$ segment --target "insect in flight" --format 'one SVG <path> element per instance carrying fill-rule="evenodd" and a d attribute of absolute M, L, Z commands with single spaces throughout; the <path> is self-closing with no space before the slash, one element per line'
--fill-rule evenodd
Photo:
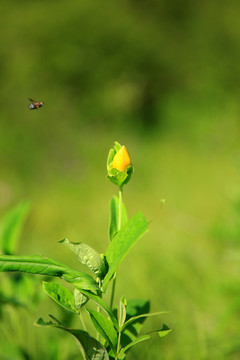
<path fill-rule="evenodd" d="M 28 99 L 32 102 L 29 106 L 30 111 L 31 110 L 38 109 L 44 105 L 44 102 L 40 101 L 40 102 L 34 100 L 30 98 Z"/>

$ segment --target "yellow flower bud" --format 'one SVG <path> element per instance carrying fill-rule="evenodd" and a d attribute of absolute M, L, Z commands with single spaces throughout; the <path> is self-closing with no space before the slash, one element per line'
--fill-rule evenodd
<path fill-rule="evenodd" d="M 130 165 L 131 167 L 131 160 L 128 152 L 125 146 L 120 146 L 122 147 L 118 150 L 113 159 L 112 165 L 112 169 L 113 168 L 126 172 L 126 170 Z"/>

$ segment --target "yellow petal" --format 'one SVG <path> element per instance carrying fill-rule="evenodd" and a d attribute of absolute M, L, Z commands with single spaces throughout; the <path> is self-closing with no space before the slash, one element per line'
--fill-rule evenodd
<path fill-rule="evenodd" d="M 128 152 L 125 146 L 122 146 L 119 150 L 115 155 L 113 159 L 112 166 L 112 168 L 115 168 L 124 172 L 126 172 L 126 170 L 130 165 L 131 167 L 131 160 Z"/>

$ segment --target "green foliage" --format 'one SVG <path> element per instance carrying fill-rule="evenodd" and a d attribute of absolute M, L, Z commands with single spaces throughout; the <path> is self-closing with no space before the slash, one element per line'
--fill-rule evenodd
<path fill-rule="evenodd" d="M 95 291 L 100 289 L 97 284 L 92 277 L 87 274 L 74 270 L 67 266 L 46 257 L 38 256 L 14 256 L 0 255 L 0 271 L 4 272 L 9 271 L 17 271 L 24 272 L 32 274 L 37 274 L 42 275 L 55 276 L 59 277 L 71 283 L 79 289 L 91 290 Z"/>
<path fill-rule="evenodd" d="M 116 235 L 113 239 L 109 245 L 105 255 L 109 267 L 108 272 L 103 282 L 103 290 L 105 291 L 107 287 L 109 282 L 114 274 L 117 268 L 125 257 L 131 248 L 135 243 L 147 230 L 148 224 L 143 215 L 140 211 L 124 225 Z"/>
<path fill-rule="evenodd" d="M 16 252 L 19 239 L 22 229 L 30 208 L 29 202 L 22 202 L 15 207 L 9 210 L 9 211 L 5 216 L 1 222 L 0 229 L 0 246 L 4 254 L 13 254 Z"/>
<path fill-rule="evenodd" d="M 116 278 L 116 270 L 137 240 L 148 230 L 148 223 L 142 213 L 138 213 L 128 221 L 127 213 L 122 201 L 122 182 L 119 191 L 119 198 L 112 197 L 110 204 L 110 220 L 109 231 L 110 243 L 105 254 L 101 256 L 91 247 L 83 243 L 73 243 L 66 239 L 60 241 L 74 252 L 82 264 L 86 265 L 95 274 L 95 279 L 86 273 L 75 270 L 68 266 L 44 256 L 32 256 L 0 255 L 0 272 L 16 272 L 42 275 L 61 278 L 69 283 L 74 287 L 73 291 L 57 283 L 47 281 L 43 281 L 42 285 L 43 291 L 65 310 L 80 316 L 84 329 L 85 325 L 81 312 L 90 299 L 97 305 L 97 311 L 87 308 L 91 320 L 97 332 L 97 339 L 90 336 L 86 331 L 75 329 L 70 329 L 50 314 L 51 321 L 45 322 L 40 318 L 35 325 L 59 328 L 71 334 L 77 339 L 85 359 L 92 360 L 106 360 L 114 358 L 121 360 L 125 358 L 127 350 L 150 337 L 156 331 L 162 338 L 171 330 L 167 327 L 139 336 L 141 325 L 145 318 L 164 313 L 162 312 L 154 313 L 144 312 L 149 310 L 149 303 L 142 300 L 131 301 L 127 304 L 126 296 L 122 296 L 119 302 L 117 313 L 112 311 L 116 282 L 113 283 L 110 307 L 102 297 L 107 288 L 110 281 L 115 274 Z M 4 228 L 10 230 L 5 234 L 16 234 L 24 215 L 26 210 L 20 209 L 16 215 L 8 218 L 15 220 L 5 222 L 9 225 Z M 12 298 L 2 297 L 2 304 L 6 301 L 15 305 L 19 305 Z M 99 335 L 106 341 L 104 346 L 97 340 Z M 118 151 L 120 144 L 115 143 L 114 151 Z M 101 313 L 101 309 L 106 313 Z"/>
<path fill-rule="evenodd" d="M 49 327 L 54 327 L 65 331 L 69 333 L 76 339 L 79 344 L 86 359 L 87 360 L 108 360 L 109 358 L 106 349 L 95 339 L 89 335 L 86 331 L 74 329 L 69 329 L 65 327 L 54 317 L 50 315 L 52 321 L 46 322 L 41 318 L 38 319 L 35 324 L 36 326 Z"/>
<path fill-rule="evenodd" d="M 92 322 L 96 329 L 100 334 L 107 342 L 110 346 L 115 355 L 116 355 L 117 347 L 117 332 L 113 326 L 111 321 L 109 320 L 102 314 L 101 313 L 91 309 L 87 309 L 90 315 Z"/>
<path fill-rule="evenodd" d="M 88 266 L 90 270 L 94 272 L 97 277 L 102 278 L 103 278 L 107 271 L 106 266 L 104 260 L 96 251 L 86 244 L 82 243 L 75 243 L 71 242 L 67 239 L 64 239 L 59 242 L 62 243 L 72 250 L 73 252 L 77 254 L 79 261 L 83 264 Z"/>

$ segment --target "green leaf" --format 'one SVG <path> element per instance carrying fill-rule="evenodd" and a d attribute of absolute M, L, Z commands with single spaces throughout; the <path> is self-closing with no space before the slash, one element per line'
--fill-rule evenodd
<path fill-rule="evenodd" d="M 108 272 L 104 280 L 103 285 L 103 290 L 105 291 L 107 287 L 109 282 L 114 274 L 117 268 L 125 257 L 131 248 L 140 237 L 147 231 L 148 223 L 145 219 L 144 215 L 140 212 L 139 212 L 125 224 L 115 236 L 112 240 L 106 252 L 106 258 L 109 268 Z"/>
<path fill-rule="evenodd" d="M 106 266 L 104 260 L 96 251 L 86 244 L 82 243 L 75 243 L 71 242 L 67 239 L 64 239 L 59 242 L 62 243 L 72 250 L 78 257 L 79 261 L 83 264 L 88 266 L 90 270 L 94 272 L 97 277 L 102 278 L 103 278 L 107 271 Z"/>
<path fill-rule="evenodd" d="M 56 283 L 47 282 L 43 282 L 42 285 L 43 289 L 54 301 L 67 310 L 74 313 L 78 313 L 78 311 L 75 306 L 74 297 L 73 293 L 68 289 Z"/>
<path fill-rule="evenodd" d="M 122 329 L 122 327 L 125 321 L 126 317 L 126 310 L 127 302 L 125 296 L 122 296 L 122 297 L 119 302 L 118 310 L 117 315 L 118 313 L 118 320 L 119 328 Z"/>
<path fill-rule="evenodd" d="M 128 321 L 126 321 L 122 328 L 123 329 L 124 329 L 132 323 L 137 320 L 141 318 L 143 318 L 155 316 L 165 314 L 169 312 L 156 312 L 154 313 L 149 313 L 143 314 L 136 316 L 131 317 Z"/>
<path fill-rule="evenodd" d="M 51 316 L 49 317 L 51 317 L 53 321 L 46 322 L 41 318 L 39 318 L 35 324 L 36 326 L 47 327 L 52 327 L 60 329 L 65 331 L 71 334 L 77 341 L 80 346 L 81 349 L 86 360 L 109 360 L 109 357 L 107 351 L 103 345 L 95 339 L 89 335 L 86 331 L 74 329 L 70 329 L 63 326 L 58 320 Z"/>
<path fill-rule="evenodd" d="M 150 304 L 149 300 L 139 299 L 132 299 L 128 301 L 127 308 L 127 317 L 126 315 L 127 320 L 135 316 L 138 316 L 147 313 L 149 313 L 150 309 Z M 128 330 L 128 336 L 133 340 L 139 333 L 145 320 L 145 318 L 138 318 L 128 326 L 126 327 L 125 331 Z"/>
<path fill-rule="evenodd" d="M 142 317 L 138 318 L 137 318 L 127 326 L 125 328 L 122 333 L 121 340 L 121 347 L 125 347 L 126 346 L 130 343 L 135 340 L 139 333 L 141 329 L 146 318 Z M 129 319 L 149 312 L 150 308 L 150 303 L 148 300 L 140 299 L 133 299 L 128 301 L 127 306 L 127 312 L 126 319 L 129 320 Z"/>
<path fill-rule="evenodd" d="M 95 291 L 99 291 L 99 287 L 93 278 L 89 275 L 75 270 L 67 266 L 46 257 L 40 256 L 20 256 L 4 255 L 0 255 L 0 272 L 17 271 L 35 274 L 52 276 L 56 276 L 61 278 L 79 288 L 79 290 L 83 289 Z"/>
<path fill-rule="evenodd" d="M 113 238 L 117 232 L 119 228 L 119 198 L 115 196 L 113 196 L 110 201 L 110 217 L 109 232 L 109 236 L 111 242 Z M 125 207 L 123 203 L 122 204 L 122 226 L 124 226 L 127 222 L 127 212 Z"/>
<path fill-rule="evenodd" d="M 157 334 L 160 336 L 158 337 L 163 337 L 167 335 L 171 330 L 167 325 L 163 324 L 163 326 L 161 330 L 156 330 L 149 332 L 148 333 L 141 336 L 137 338 L 122 349 L 119 355 L 121 358 L 129 348 L 143 341 L 150 339 L 151 335 Z"/>
<path fill-rule="evenodd" d="M 121 350 L 119 355 L 120 357 L 124 356 L 124 355 L 128 349 L 137 344 L 143 341 L 147 340 L 151 338 L 151 336 L 147 334 L 143 335 L 135 339 L 135 340 L 131 342 L 125 347 Z"/>
<path fill-rule="evenodd" d="M 91 309 L 87 309 L 90 315 L 92 322 L 96 329 L 100 334 L 107 342 L 110 346 L 115 355 L 116 354 L 117 342 L 117 333 L 111 321 L 109 320 L 101 313 Z"/>
<path fill-rule="evenodd" d="M 88 298 L 88 297 L 83 294 L 76 288 L 74 290 L 74 301 L 76 309 L 79 310 L 87 303 L 89 299 Z"/>
<path fill-rule="evenodd" d="M 16 250 L 18 242 L 22 229 L 30 208 L 29 202 L 22 202 L 9 211 L 5 216 L 1 223 L 0 229 L 0 241 L 2 250 L 4 254 L 13 254 Z"/>
<path fill-rule="evenodd" d="M 81 289 L 81 292 L 92 300 L 105 311 L 109 316 L 116 329 L 118 329 L 118 324 L 117 320 L 114 315 L 110 308 L 101 298 L 90 291 L 84 290 Z"/>
<path fill-rule="evenodd" d="M 165 324 L 164 323 L 162 329 L 157 331 L 159 336 L 162 337 L 167 336 L 165 335 L 169 334 L 172 330 Z"/>

